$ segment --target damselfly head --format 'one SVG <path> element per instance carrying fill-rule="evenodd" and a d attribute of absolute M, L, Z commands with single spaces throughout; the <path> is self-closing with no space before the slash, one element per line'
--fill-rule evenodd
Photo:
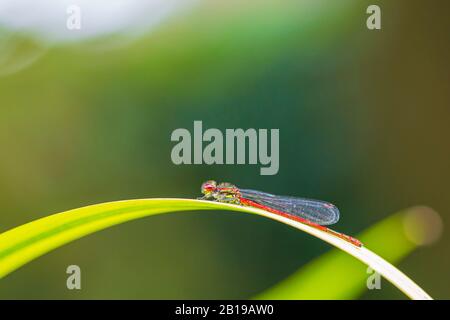
<path fill-rule="evenodd" d="M 215 191 L 217 186 L 217 182 L 213 180 L 209 180 L 205 182 L 201 185 L 201 192 L 206 195 L 207 194 L 209 194 Z"/>

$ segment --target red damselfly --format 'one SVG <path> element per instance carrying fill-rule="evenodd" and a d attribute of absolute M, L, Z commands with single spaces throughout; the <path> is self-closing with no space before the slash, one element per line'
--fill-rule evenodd
<path fill-rule="evenodd" d="M 201 187 L 201 191 L 204 195 L 201 199 L 254 207 L 297 221 L 328 233 L 340 238 L 358 247 L 362 246 L 361 242 L 355 238 L 333 230 L 324 226 L 336 223 L 339 219 L 339 211 L 337 207 L 330 203 L 318 200 L 286 196 L 280 196 L 258 191 L 246 189 L 241 189 L 230 183 L 216 183 L 213 179 L 203 183 Z"/>

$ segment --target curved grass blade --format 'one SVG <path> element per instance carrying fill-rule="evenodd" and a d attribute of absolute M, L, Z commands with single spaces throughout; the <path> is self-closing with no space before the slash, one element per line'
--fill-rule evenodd
<path fill-rule="evenodd" d="M 355 299 L 368 289 L 368 284 L 373 286 L 376 278 L 374 272 L 357 260 L 340 250 L 334 249 L 316 258 L 301 267 L 295 272 L 284 280 L 277 283 L 272 287 L 258 294 L 254 299 Z M 412 207 L 391 215 L 372 226 L 357 236 L 364 243 L 392 263 L 397 264 L 418 247 L 432 242 L 439 237 L 442 226 L 442 222 L 436 212 L 427 207 Z M 380 289 L 384 288 L 384 283 L 379 281 Z M 348 274 L 353 275 L 348 278 Z"/>
<path fill-rule="evenodd" d="M 187 199 L 154 199 L 126 200 L 93 205 L 51 215 L 23 225 L 0 234 L 0 279 L 36 258 L 63 245 L 87 235 L 114 225 L 144 217 L 158 214 L 181 211 L 212 210 L 224 210 L 244 212 L 260 215 L 284 223 L 308 233 L 331 244 L 367 264 L 386 278 L 412 299 L 431 299 L 430 296 L 405 275 L 389 263 L 366 248 L 359 248 L 333 235 L 281 216 L 255 208 L 215 202 Z"/>

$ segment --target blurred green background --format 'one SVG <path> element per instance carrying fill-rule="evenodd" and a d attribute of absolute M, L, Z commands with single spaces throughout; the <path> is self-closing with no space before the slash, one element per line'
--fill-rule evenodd
<path fill-rule="evenodd" d="M 444 231 L 438 243 L 420 248 L 400 264 L 400 268 L 435 298 L 450 298 L 450 238 L 444 229 L 449 219 L 450 137 L 449 42 L 448 1 L 271 1 L 172 1 L 170 6 L 159 11 L 162 1 L 140 8 L 139 2 L 129 2 L 144 19 L 130 18 L 122 28 L 120 14 L 131 11 L 125 6 L 114 15 L 105 10 L 101 20 L 112 28 L 83 34 L 83 22 L 89 27 L 91 16 L 82 17 L 82 30 L 66 31 L 64 6 L 54 25 L 39 27 L 39 13 L 49 22 L 53 11 L 33 10 L 28 0 L 16 7 L 6 0 L 0 5 L 0 232 L 49 214 L 94 203 L 133 198 L 198 196 L 201 181 L 212 178 L 270 192 L 329 200 L 339 206 L 342 216 L 336 229 L 353 235 L 402 208 L 418 204 L 432 207 L 442 216 Z M 249 298 L 278 282 L 309 261 L 330 250 L 325 243 L 274 221 L 237 213 L 226 215 L 217 212 L 163 215 L 132 222 L 81 239 L 32 262 L 0 281 L 0 298 L 44 298 Z M 202 120 L 204 128 L 280 128 L 280 170 L 276 176 L 259 176 L 259 165 L 174 165 L 170 158 L 170 133 L 177 128 L 192 128 L 194 120 Z M 65 269 L 70 263 L 82 267 L 83 290 L 67 291 Z M 382 30 L 373 32 L 366 28 L 367 5 L 379 4 L 382 11 Z M 362 298 L 369 299 L 405 297 L 384 280 L 382 290 L 367 291 Z M 79 2 L 84 11 L 109 5 L 103 1 Z"/>

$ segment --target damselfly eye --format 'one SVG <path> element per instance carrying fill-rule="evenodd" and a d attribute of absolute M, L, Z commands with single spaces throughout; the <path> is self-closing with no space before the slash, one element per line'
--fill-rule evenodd
<path fill-rule="evenodd" d="M 201 192 L 204 194 L 211 192 L 216 189 L 217 184 L 216 181 L 212 180 L 211 180 L 204 182 L 201 187 Z"/>

